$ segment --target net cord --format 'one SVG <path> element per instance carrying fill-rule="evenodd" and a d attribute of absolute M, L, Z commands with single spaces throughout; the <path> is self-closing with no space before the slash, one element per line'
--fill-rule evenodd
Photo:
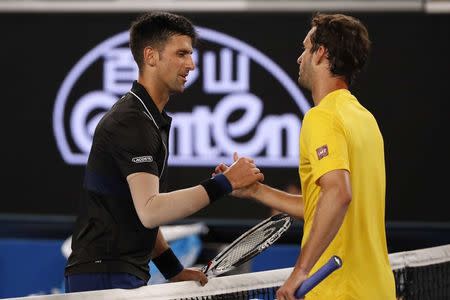
<path fill-rule="evenodd" d="M 135 300 L 153 299 L 157 300 L 168 299 L 191 298 L 227 294 L 248 290 L 253 290 L 269 288 L 276 286 L 281 286 L 291 273 L 293 268 L 282 269 L 211 278 L 206 286 L 202 287 L 196 282 L 181 282 L 166 284 L 162 284 L 147 286 L 132 290 L 117 289 L 87 292 L 53 295 L 48 295 L 32 296 L 20 298 L 10 298 L 17 300 L 21 299 L 26 300 L 82 300 L 101 299 L 116 300 L 120 299 Z M 390 254 L 389 259 L 393 270 L 400 270 L 406 267 L 412 267 L 429 266 L 444 263 L 450 261 L 450 244 L 448 245 Z"/>
<path fill-rule="evenodd" d="M 404 268 L 407 266 L 410 267 L 417 267 L 429 265 L 438 264 L 450 261 L 450 244 L 448 245 L 420 249 L 418 250 L 400 252 L 389 254 L 390 263 L 392 270 L 396 270 Z"/>

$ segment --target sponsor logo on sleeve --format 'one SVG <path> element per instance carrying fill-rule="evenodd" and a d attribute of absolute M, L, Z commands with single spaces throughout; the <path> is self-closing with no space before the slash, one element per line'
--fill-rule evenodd
<path fill-rule="evenodd" d="M 328 146 L 326 145 L 324 145 L 316 149 L 317 156 L 319 160 L 320 160 L 325 157 L 328 156 L 329 152 L 328 151 Z"/>

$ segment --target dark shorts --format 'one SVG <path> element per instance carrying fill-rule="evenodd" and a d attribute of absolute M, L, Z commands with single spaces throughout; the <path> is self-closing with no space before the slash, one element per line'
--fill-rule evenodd
<path fill-rule="evenodd" d="M 132 289 L 147 285 L 147 282 L 133 275 L 126 273 L 87 273 L 83 274 L 77 274 L 73 275 L 65 276 L 65 293 L 99 290 L 112 289 L 116 288 L 127 289 Z"/>

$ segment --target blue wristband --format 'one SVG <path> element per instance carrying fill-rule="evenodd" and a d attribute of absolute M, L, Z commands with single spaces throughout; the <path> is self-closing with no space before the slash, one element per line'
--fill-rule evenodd
<path fill-rule="evenodd" d="M 231 192 L 232 192 L 232 186 L 228 179 L 223 174 L 219 174 L 215 176 L 200 183 L 205 189 L 209 197 L 211 203 L 217 200 L 223 196 Z"/>
<path fill-rule="evenodd" d="M 153 262 L 164 277 L 167 280 L 175 276 L 183 270 L 184 268 L 176 256 L 173 252 L 171 248 L 166 249 L 162 254 L 157 257 L 152 259 Z"/>
<path fill-rule="evenodd" d="M 214 176 L 214 179 L 218 182 L 221 187 L 222 190 L 227 194 L 232 192 L 233 190 L 231 183 L 229 181 L 226 176 L 222 174 L 217 174 L 219 175 Z"/>

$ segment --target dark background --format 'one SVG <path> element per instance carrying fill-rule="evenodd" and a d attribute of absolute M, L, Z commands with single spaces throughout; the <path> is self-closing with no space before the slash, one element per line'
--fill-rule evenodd
<path fill-rule="evenodd" d="M 448 92 L 450 63 L 450 15 L 428 15 L 420 13 L 371 13 L 353 15 L 360 18 L 368 27 L 374 45 L 369 64 L 352 89 L 358 100 L 376 116 L 385 139 L 387 178 L 386 216 L 389 221 L 450 222 L 447 193 L 449 153 L 445 145 L 448 138 L 449 100 Z M 52 130 L 52 114 L 57 91 L 68 72 L 83 55 L 110 36 L 128 29 L 136 14 L 15 14 L 0 14 L 1 60 L 2 105 L 1 116 L 2 143 L 1 150 L 2 164 L 0 213 L 58 215 L 75 215 L 76 202 L 81 190 L 84 167 L 66 165 L 57 149 Z M 309 28 L 310 13 L 183 13 L 197 25 L 219 31 L 240 39 L 268 55 L 295 81 L 299 70 L 296 60 L 300 52 L 300 45 Z M 259 218 L 268 214 L 269 210 L 251 201 L 230 199 L 219 201 L 198 213 L 193 217 L 212 218 Z M 194 185 L 211 174 L 211 168 L 189 168 L 173 167 L 169 169 L 171 190 Z M 282 188 L 289 182 L 299 183 L 297 169 L 263 168 L 267 184 Z M 181 97 L 173 97 L 170 105 L 176 105 L 176 100 L 187 101 Z"/>

